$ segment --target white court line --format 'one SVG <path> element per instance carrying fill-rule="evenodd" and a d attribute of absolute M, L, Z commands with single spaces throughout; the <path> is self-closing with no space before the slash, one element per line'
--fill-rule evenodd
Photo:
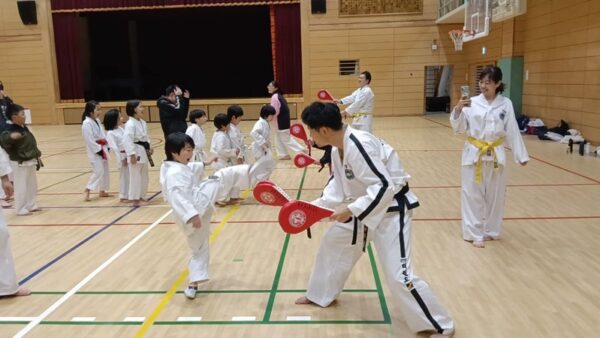
<path fill-rule="evenodd" d="M 41 314 L 33 319 L 30 323 L 16 334 L 13 338 L 20 338 L 24 336 L 59 307 L 96 276 L 124 253 L 132 246 L 154 228 L 172 212 L 172 210 L 170 210 L 162 215 L 159 219 L 149 226 L 112 256 L 70 290 L 53 304 L 49 307 Z"/>
<path fill-rule="evenodd" d="M 0 322 L 4 322 L 21 321 L 28 321 L 28 322 L 33 320 L 37 317 L 0 317 Z"/>
<path fill-rule="evenodd" d="M 256 317 L 254 316 L 233 316 L 232 319 L 232 321 L 255 321 L 256 319 Z"/>
<path fill-rule="evenodd" d="M 202 317 L 188 317 L 180 316 L 182 317 L 178 317 L 176 321 L 180 322 L 193 321 L 201 321 L 202 319 Z"/>
<path fill-rule="evenodd" d="M 311 316 L 287 316 L 287 321 L 309 321 L 311 320 Z"/>
<path fill-rule="evenodd" d="M 123 319 L 123 322 L 143 322 L 145 321 L 145 317 L 127 317 Z"/>
<path fill-rule="evenodd" d="M 74 317 L 70 320 L 73 322 L 84 322 L 95 321 L 96 317 Z"/>

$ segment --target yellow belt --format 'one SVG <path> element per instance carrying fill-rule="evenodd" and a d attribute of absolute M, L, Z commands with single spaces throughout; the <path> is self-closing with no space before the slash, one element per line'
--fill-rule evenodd
<path fill-rule="evenodd" d="M 479 149 L 479 154 L 476 166 L 476 176 L 475 181 L 480 184 L 482 177 L 482 160 L 483 156 L 489 152 L 493 155 L 494 164 L 494 168 L 498 168 L 498 163 L 496 153 L 494 148 L 503 144 L 505 139 L 504 137 L 498 139 L 492 142 L 480 140 L 473 137 L 469 136 L 467 141 Z"/>
<path fill-rule="evenodd" d="M 357 113 L 352 114 L 352 117 L 355 118 L 359 117 L 368 116 L 372 115 L 372 113 L 368 113 L 361 112 Z"/>

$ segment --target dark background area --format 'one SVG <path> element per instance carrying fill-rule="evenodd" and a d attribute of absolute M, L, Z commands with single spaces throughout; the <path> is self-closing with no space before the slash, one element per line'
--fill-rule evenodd
<path fill-rule="evenodd" d="M 273 78 L 269 13 L 269 6 L 246 6 L 242 7 L 153 10 L 90 13 L 81 16 L 82 38 L 88 40 L 82 44 L 81 51 L 86 100 L 93 99 L 103 101 L 135 99 L 157 99 L 169 84 L 175 83 L 191 91 L 191 98 L 236 98 L 269 96 L 265 87 Z"/>

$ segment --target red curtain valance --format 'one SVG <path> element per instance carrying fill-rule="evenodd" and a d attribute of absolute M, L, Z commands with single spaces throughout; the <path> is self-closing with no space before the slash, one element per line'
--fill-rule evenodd
<path fill-rule="evenodd" d="M 280 5 L 300 3 L 300 0 L 51 0 L 51 8 L 54 13 L 65 12 L 111 11 L 114 10 L 127 10 L 140 9 L 163 8 L 192 7 L 240 6 L 255 5 Z"/>

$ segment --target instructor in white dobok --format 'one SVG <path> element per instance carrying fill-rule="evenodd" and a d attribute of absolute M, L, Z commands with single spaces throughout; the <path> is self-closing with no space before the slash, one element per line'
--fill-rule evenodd
<path fill-rule="evenodd" d="M 5 296 L 26 296 L 31 294 L 30 290 L 26 288 L 19 288 L 16 275 L 13 257 L 12 256 L 9 238 L 10 236 L 4 215 L 2 210 L 0 207 L 0 297 Z M 4 150 L 0 147 L 0 177 L 2 185 L 2 189 L 10 196 L 13 192 L 13 187 L 7 175 L 11 172 L 8 156 Z"/>
<path fill-rule="evenodd" d="M 463 238 L 467 241 L 471 241 L 475 247 L 481 248 L 485 246 L 484 241 L 500 238 L 505 199 L 506 183 L 506 155 L 504 144 L 508 143 L 511 148 L 515 162 L 525 166 L 529 160 L 528 154 L 518 128 L 511 100 L 501 95 L 504 89 L 502 81 L 502 73 L 499 67 L 491 66 L 485 68 L 481 73 L 479 80 L 480 95 L 470 98 L 461 98 L 450 116 L 451 125 L 456 133 L 466 133 L 468 137 L 463 148 L 461 164 L 462 187 L 461 194 L 461 206 L 463 233 Z"/>
<path fill-rule="evenodd" d="M 352 93 L 351 95 L 339 100 L 334 101 L 336 104 L 349 105 L 341 112 L 342 116 L 348 116 L 352 118 L 351 126 L 356 129 L 372 132 L 372 117 L 374 106 L 374 94 L 370 86 L 371 80 L 371 73 L 368 71 L 364 71 L 359 76 L 358 80 L 359 88 Z"/>
<path fill-rule="evenodd" d="M 305 296 L 298 299 L 297 304 L 314 304 L 324 307 L 329 306 L 340 294 L 346 281 L 369 241 L 374 242 L 389 288 L 409 327 L 414 332 L 435 331 L 437 335 L 450 336 L 454 331 L 453 320 L 425 281 L 413 274 L 411 260 L 411 227 L 412 209 L 418 206 L 417 197 L 408 189 L 409 176 L 404 170 L 396 151 L 382 140 L 367 132 L 357 130 L 343 124 L 339 109 L 335 104 L 315 102 L 302 111 L 302 120 L 308 127 L 314 142 L 320 146 L 331 145 L 332 175 L 320 198 L 312 203 L 336 210 L 329 219 L 336 220 L 323 236 Z"/>

